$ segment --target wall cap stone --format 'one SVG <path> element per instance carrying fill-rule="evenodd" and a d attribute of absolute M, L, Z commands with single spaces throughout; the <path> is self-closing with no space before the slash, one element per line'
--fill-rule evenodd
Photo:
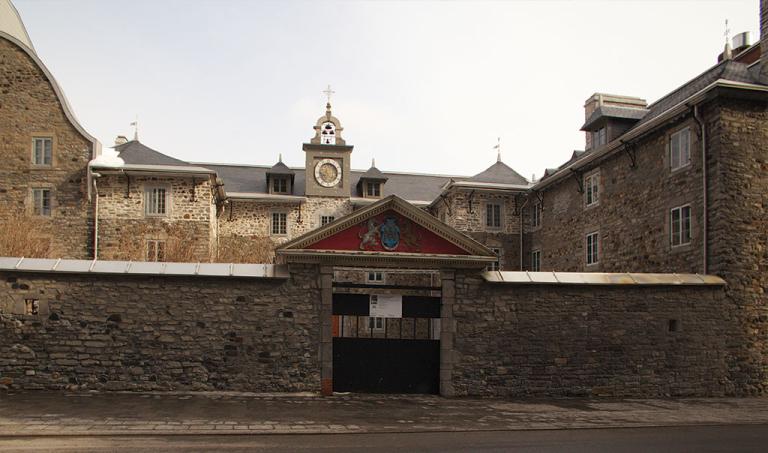
<path fill-rule="evenodd" d="M 722 278 L 712 275 L 665 273 L 606 273 L 552 272 L 503 271 L 488 271 L 481 274 L 488 283 L 514 284 L 587 285 L 644 285 L 667 286 L 723 286 L 727 284 Z"/>

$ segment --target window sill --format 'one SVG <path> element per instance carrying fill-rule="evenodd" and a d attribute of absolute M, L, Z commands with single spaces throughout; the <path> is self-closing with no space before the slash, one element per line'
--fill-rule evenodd
<path fill-rule="evenodd" d="M 693 168 L 692 167 L 690 160 L 687 164 L 674 168 L 670 168 L 670 175 L 678 174 L 683 173 L 687 170 L 691 168 Z"/>

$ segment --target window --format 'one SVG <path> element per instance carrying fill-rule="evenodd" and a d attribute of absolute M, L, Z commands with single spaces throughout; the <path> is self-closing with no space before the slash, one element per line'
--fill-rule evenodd
<path fill-rule="evenodd" d="M 53 140 L 49 137 L 35 137 L 33 140 L 33 155 L 32 159 L 34 165 L 45 166 L 52 166 L 52 150 Z"/>
<path fill-rule="evenodd" d="M 51 189 L 37 188 L 32 190 L 33 206 L 33 214 L 39 216 L 52 216 L 52 202 Z"/>
<path fill-rule="evenodd" d="M 670 239 L 672 247 L 683 245 L 690 244 L 691 240 L 691 207 L 687 205 L 686 206 L 678 207 L 672 209 L 670 215 Z"/>
<path fill-rule="evenodd" d="M 368 283 L 383 284 L 385 280 L 384 273 L 380 271 L 368 271 L 366 277 L 366 282 Z"/>
<path fill-rule="evenodd" d="M 160 262 L 165 261 L 165 257 L 166 243 L 164 240 L 147 240 L 147 256 L 146 261 L 153 262 Z"/>
<path fill-rule="evenodd" d="M 370 330 L 377 331 L 383 331 L 384 329 L 384 318 L 380 317 L 369 317 L 368 320 L 368 327 Z"/>
<path fill-rule="evenodd" d="M 534 250 L 533 252 L 532 250 L 531 270 L 535 272 L 539 272 L 540 270 L 541 258 L 541 251 L 539 250 Z"/>
<path fill-rule="evenodd" d="M 686 166 L 690 163 L 690 128 L 686 128 L 671 135 L 670 140 L 670 167 L 672 171 Z"/>
<path fill-rule="evenodd" d="M 592 148 L 596 148 L 603 145 L 607 143 L 607 131 L 605 127 L 604 127 L 592 132 Z"/>
<path fill-rule="evenodd" d="M 272 213 L 272 218 L 271 233 L 274 235 L 287 235 L 287 213 Z"/>
<path fill-rule="evenodd" d="M 486 227 L 491 228 L 501 228 L 501 204 L 490 203 L 486 205 Z"/>
<path fill-rule="evenodd" d="M 280 193 L 285 194 L 289 192 L 288 187 L 288 178 L 282 177 L 274 177 L 272 180 L 272 193 Z"/>
<path fill-rule="evenodd" d="M 335 145 L 336 143 L 335 124 L 331 122 L 326 122 L 322 124 L 320 133 L 321 137 L 321 144 L 330 145 Z"/>
<path fill-rule="evenodd" d="M 532 228 L 536 228 L 540 227 L 541 223 L 541 219 L 542 207 L 541 202 L 538 202 L 538 201 L 534 203 L 532 213 Z"/>
<path fill-rule="evenodd" d="M 586 206 L 590 206 L 598 204 L 599 199 L 599 173 L 594 173 L 590 175 L 585 177 L 584 182 L 584 188 L 586 200 Z"/>
<path fill-rule="evenodd" d="M 145 190 L 145 211 L 146 215 L 157 216 L 163 216 L 167 215 L 168 201 L 168 193 L 166 188 L 160 187 L 147 187 Z"/>
<path fill-rule="evenodd" d="M 501 270 L 501 264 L 500 266 L 501 256 L 502 252 L 500 248 L 490 248 L 490 249 L 497 257 L 496 261 L 489 263 L 486 267 L 486 271 L 497 271 Z"/>
<path fill-rule="evenodd" d="M 39 313 L 39 300 L 37 299 L 25 299 L 25 314 L 28 315 L 38 315 Z"/>
<path fill-rule="evenodd" d="M 587 234 L 586 239 L 586 265 L 592 265 L 599 263 L 599 232 L 594 232 Z"/>
<path fill-rule="evenodd" d="M 330 223 L 334 221 L 335 220 L 335 216 L 327 215 L 322 215 L 320 219 L 321 219 L 321 226 L 325 226 L 325 225 Z"/>
<path fill-rule="evenodd" d="M 367 182 L 366 185 L 366 196 L 369 197 L 379 197 L 381 194 L 381 183 L 377 182 Z"/>

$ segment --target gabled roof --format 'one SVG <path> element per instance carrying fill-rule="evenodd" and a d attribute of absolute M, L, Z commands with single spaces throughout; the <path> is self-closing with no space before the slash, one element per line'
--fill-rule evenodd
<path fill-rule="evenodd" d="M 399 197 L 391 195 L 371 205 L 358 210 L 331 223 L 289 241 L 278 248 L 275 253 L 289 262 L 326 263 L 332 265 L 369 265 L 400 267 L 454 267 L 479 268 L 497 259 L 496 255 L 488 248 Z M 386 246 L 384 236 L 387 231 L 381 219 L 382 215 L 396 227 L 396 245 L 389 250 Z"/>
<path fill-rule="evenodd" d="M 295 171 L 291 169 L 280 160 L 279 162 L 274 165 L 268 170 L 267 174 L 282 175 L 295 175 Z"/>
<path fill-rule="evenodd" d="M 371 166 L 370 168 L 359 176 L 359 179 L 380 180 L 387 180 L 388 178 L 377 168 L 375 166 Z"/>
<path fill-rule="evenodd" d="M 150 148 L 136 140 L 133 140 L 114 147 L 126 164 L 155 165 L 186 166 L 192 166 L 189 163 L 169 156 Z"/>
<path fill-rule="evenodd" d="M 475 175 L 466 180 L 470 182 L 493 183 L 527 185 L 529 181 L 511 168 L 499 160 L 482 172 Z"/>

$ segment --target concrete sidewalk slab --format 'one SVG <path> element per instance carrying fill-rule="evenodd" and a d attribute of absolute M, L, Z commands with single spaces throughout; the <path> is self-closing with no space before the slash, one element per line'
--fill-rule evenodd
<path fill-rule="evenodd" d="M 0 393 L 0 436 L 166 435 L 233 434 L 294 434 L 434 432 L 599 428 L 748 424 L 768 424 L 768 398 L 666 399 L 627 399 L 621 400 L 587 399 L 513 400 L 461 398 L 448 399 L 435 396 L 389 395 L 340 395 L 332 397 L 320 397 L 312 395 L 266 395 L 231 393 L 62 393 L 28 392 L 24 393 Z"/>

